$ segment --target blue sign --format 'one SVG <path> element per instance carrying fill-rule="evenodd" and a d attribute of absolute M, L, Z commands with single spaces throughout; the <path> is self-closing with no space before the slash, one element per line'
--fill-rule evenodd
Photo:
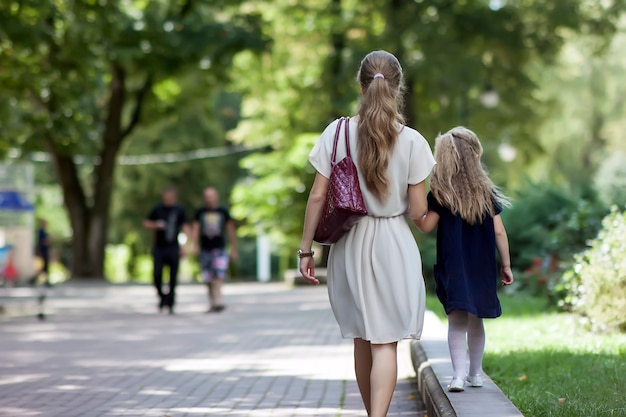
<path fill-rule="evenodd" d="M 0 192 L 0 210 L 19 211 L 31 211 L 35 208 L 31 203 L 27 201 L 25 197 L 17 191 L 13 190 L 4 190 Z"/>

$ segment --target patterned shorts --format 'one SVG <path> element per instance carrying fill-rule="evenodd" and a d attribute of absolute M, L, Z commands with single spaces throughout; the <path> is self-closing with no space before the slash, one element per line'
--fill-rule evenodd
<path fill-rule="evenodd" d="M 200 254 L 200 264 L 202 273 L 203 281 L 207 283 L 211 282 L 214 278 L 225 279 L 226 273 L 228 271 L 229 263 L 229 257 L 228 252 L 224 249 L 216 249 L 212 250 L 202 250 Z"/>

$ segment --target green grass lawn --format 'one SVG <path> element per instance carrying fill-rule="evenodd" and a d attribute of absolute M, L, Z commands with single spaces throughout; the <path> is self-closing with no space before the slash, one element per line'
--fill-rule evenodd
<path fill-rule="evenodd" d="M 483 368 L 526 417 L 610 417 L 626 416 L 626 334 L 600 334 L 587 331 L 582 325 L 578 316 L 548 310 L 543 300 L 521 295 L 501 296 L 503 316 L 497 319 L 485 321 L 487 345 Z M 441 316 L 443 312 L 437 301 L 429 297 L 428 307 Z"/>

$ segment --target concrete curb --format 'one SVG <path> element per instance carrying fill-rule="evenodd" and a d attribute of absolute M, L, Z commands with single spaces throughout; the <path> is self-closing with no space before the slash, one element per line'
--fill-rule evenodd
<path fill-rule="evenodd" d="M 448 394 L 447 387 L 452 378 L 452 367 L 449 355 L 447 340 L 447 328 L 433 312 L 426 310 L 424 330 L 420 341 L 411 341 L 411 361 L 417 375 L 419 390 L 425 404 L 430 417 L 523 417 L 522 413 L 517 409 L 488 375 L 483 374 L 483 386 L 479 389 L 469 387 L 462 393 Z"/>
<path fill-rule="evenodd" d="M 416 340 L 411 342 L 411 360 L 417 376 L 418 388 L 424 402 L 429 417 L 456 417 L 457 415 L 448 397 L 444 391 L 432 367 L 420 342 Z"/>

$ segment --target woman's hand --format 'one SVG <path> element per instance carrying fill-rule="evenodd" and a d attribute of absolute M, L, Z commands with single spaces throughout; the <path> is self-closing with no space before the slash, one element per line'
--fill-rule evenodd
<path fill-rule="evenodd" d="M 306 282 L 313 285 L 317 285 L 321 282 L 315 277 L 315 262 L 313 257 L 304 257 L 299 259 L 299 270 Z"/>

